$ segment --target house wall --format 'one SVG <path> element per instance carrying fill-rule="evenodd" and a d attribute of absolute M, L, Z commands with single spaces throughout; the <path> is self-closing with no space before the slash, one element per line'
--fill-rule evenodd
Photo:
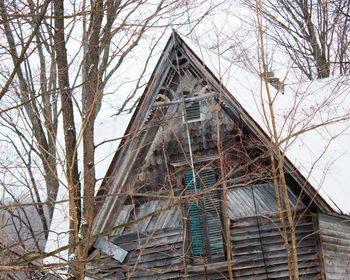
<path fill-rule="evenodd" d="M 113 214 L 107 224 L 107 229 L 129 222 L 129 226 L 117 229 L 109 235 L 109 240 L 130 253 L 122 264 L 104 254 L 92 261 L 88 270 L 98 279 L 228 279 L 228 266 L 226 261 L 219 260 L 208 263 L 200 257 L 194 260 L 188 242 L 189 233 L 186 210 L 184 172 L 189 169 L 191 155 L 196 168 L 208 165 L 219 167 L 218 153 L 218 142 L 223 152 L 221 170 L 216 173 L 218 179 L 232 170 L 236 171 L 225 179 L 228 188 L 227 197 L 234 279 L 289 279 L 288 273 L 287 253 L 282 236 L 282 227 L 279 221 L 276 197 L 271 175 L 271 165 L 268 154 L 255 161 L 255 159 L 266 152 L 266 148 L 262 141 L 245 130 L 240 120 L 233 120 L 227 111 L 235 109 L 221 103 L 218 107 L 218 93 L 207 84 L 205 77 L 199 77 L 189 64 L 185 62 L 179 66 L 181 77 L 174 73 L 166 79 L 153 104 L 145 114 L 147 120 L 141 129 L 145 136 L 132 147 L 136 150 L 129 150 L 130 156 L 137 155 L 137 160 L 132 160 L 127 168 L 129 174 L 120 190 L 125 192 L 123 201 L 119 198 L 120 207 Z M 317 225 L 299 196 L 290 185 L 289 190 L 289 203 L 295 212 L 296 233 L 300 279 L 322 279 L 322 273 L 318 243 Z M 183 113 L 182 94 L 184 90 L 201 93 L 201 121 L 183 124 Z M 149 214 L 179 201 L 179 205 L 171 209 L 148 217 Z M 133 223 L 136 219 L 147 216 L 143 221 Z"/>
<path fill-rule="evenodd" d="M 285 244 L 282 235 L 282 226 L 279 220 L 278 216 L 262 216 L 258 217 L 252 217 L 240 218 L 232 222 L 231 229 L 231 237 L 233 256 L 233 263 L 235 279 L 289 279 L 288 263 Z M 296 233 L 299 273 L 300 279 L 321 279 L 319 258 L 317 246 L 316 242 L 317 238 L 313 221 L 311 215 L 301 214 L 296 216 L 298 221 L 296 229 Z"/>
<path fill-rule="evenodd" d="M 345 280 L 350 279 L 350 220 L 342 217 L 338 217 L 324 214 L 319 214 L 318 216 L 321 240 L 323 251 L 325 267 L 326 277 L 327 280 L 336 280 L 343 279 Z"/>
<path fill-rule="evenodd" d="M 226 261 L 209 263 L 199 262 L 194 263 L 191 259 L 186 238 L 186 231 L 183 207 L 175 207 L 170 210 L 163 212 L 136 224 L 113 233 L 110 237 L 110 241 L 129 252 L 126 260 L 121 264 L 110 257 L 103 255 L 99 256 L 89 269 L 90 272 L 94 272 L 101 279 L 128 279 L 131 275 L 131 279 L 185 279 L 185 273 L 189 279 L 228 279 L 228 266 Z M 268 209 L 261 203 L 264 199 L 264 194 L 269 185 L 261 186 L 261 191 L 255 191 L 257 201 L 260 201 L 258 208 L 258 216 L 253 211 L 242 216 L 239 210 L 230 209 L 230 233 L 232 252 L 232 266 L 235 279 L 289 279 L 288 272 L 287 254 L 282 235 L 282 227 L 277 214 L 266 213 Z M 318 235 L 312 214 L 306 213 L 301 205 L 297 211 L 295 218 L 297 222 L 296 233 L 300 279 L 322 279 L 319 250 L 317 245 L 318 241 Z M 122 215 L 125 220 L 130 216 L 132 211 L 136 211 L 141 216 L 169 205 L 169 201 L 154 200 L 142 205 L 137 209 L 130 207 L 124 207 L 125 211 Z M 240 190 L 242 199 L 248 202 L 252 199 L 249 195 L 251 187 L 246 187 L 247 191 Z M 229 196 L 239 192 L 231 192 Z M 119 223 L 125 222 L 120 219 Z"/>

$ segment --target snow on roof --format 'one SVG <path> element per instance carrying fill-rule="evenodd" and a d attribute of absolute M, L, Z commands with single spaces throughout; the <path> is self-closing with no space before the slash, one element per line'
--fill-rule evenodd
<path fill-rule="evenodd" d="M 350 109 L 350 83 L 347 76 L 304 82 L 296 82 L 292 84 L 285 84 L 285 94 L 279 93 L 275 101 L 274 106 L 278 119 L 278 128 L 282 139 L 289 138 L 288 142 L 283 140 L 282 145 L 289 159 L 320 193 L 327 202 L 337 211 L 346 214 L 350 213 L 349 192 L 350 172 L 346 171 L 350 163 L 350 130 L 349 125 Z M 216 76 L 253 119 L 268 133 L 267 122 L 264 116 L 262 103 L 266 106 L 266 92 L 257 72 L 253 73 L 232 63 L 227 59 L 189 39 L 183 36 L 182 39 Z M 62 246 L 68 244 L 68 204 L 61 204 L 55 211 L 51 230 L 46 249 L 46 253 Z M 131 116 L 131 115 L 120 118 L 106 117 L 97 121 L 95 132 L 95 143 L 122 136 Z M 118 146 L 118 141 L 111 141 L 96 149 L 96 168 L 97 178 L 103 177 Z M 59 199 L 67 198 L 67 191 L 61 185 Z M 158 59 L 158 54 L 153 59 L 153 66 Z M 60 257 L 67 259 L 66 251 Z M 276 93 L 275 88 L 271 87 L 272 93 Z M 320 125 L 326 121 L 328 125 Z M 286 136 L 295 135 L 291 139 Z M 141 88 L 139 95 L 143 92 Z"/>
<path fill-rule="evenodd" d="M 349 75 L 319 80 L 290 83 L 286 82 L 284 95 L 280 92 L 276 96 L 277 90 L 273 86 L 269 87 L 273 95 L 276 95 L 273 105 L 277 120 L 278 131 L 282 148 L 289 159 L 309 181 L 335 211 L 345 214 L 350 214 L 350 172 L 346 169 L 350 164 L 350 121 L 350 88 Z M 185 42 L 222 83 L 247 112 L 261 127 L 270 136 L 268 127 L 271 123 L 265 86 L 259 76 L 259 71 L 252 73 L 233 63 L 213 50 L 201 46 L 198 42 L 182 37 Z M 267 113 L 264 115 L 264 106 Z M 279 77 L 282 81 L 285 77 Z"/>

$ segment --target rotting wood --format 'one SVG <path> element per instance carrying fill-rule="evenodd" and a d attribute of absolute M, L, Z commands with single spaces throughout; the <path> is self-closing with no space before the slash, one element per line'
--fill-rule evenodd
<path fill-rule="evenodd" d="M 237 155 L 245 150 L 253 151 L 252 146 L 257 146 L 253 154 L 267 152 L 268 137 L 221 85 L 219 80 L 215 78 L 189 49 L 185 49 L 168 50 L 168 54 L 181 50 L 183 58 L 191 63 L 183 63 L 181 71 L 184 77 L 178 75 L 177 88 L 169 93 L 165 92 L 171 84 L 170 79 L 164 84 L 166 78 L 176 75 L 169 70 L 167 63 L 173 63 L 173 57 L 169 60 L 164 59 L 160 69 L 165 70 L 155 74 L 157 81 L 151 80 L 144 98 L 148 100 L 141 104 L 134 120 L 139 121 L 134 127 L 145 129 L 145 136 L 134 142 L 128 159 L 130 165 L 124 164 L 122 176 L 134 177 L 124 181 L 124 185 L 132 186 L 144 194 L 171 194 L 162 183 L 165 177 L 164 164 L 171 162 L 177 177 L 173 193 L 181 194 L 181 171 L 188 163 L 188 141 L 182 125 L 183 120 L 181 106 L 165 106 L 179 104 L 177 94 L 194 87 L 196 82 L 203 86 L 208 85 L 212 88 L 222 91 L 222 100 L 218 123 L 214 119 L 213 106 L 207 99 L 202 102 L 202 122 L 188 123 L 188 129 L 190 134 L 194 161 L 217 160 L 217 140 L 221 138 L 225 152 L 230 153 L 233 157 L 224 158 L 228 168 L 232 168 L 226 181 L 228 190 L 230 226 L 230 243 L 233 249 L 233 270 L 235 279 L 266 279 L 266 265 L 269 279 L 288 279 L 288 260 L 285 249 L 285 240 L 281 237 L 282 225 L 277 215 L 276 196 L 273 189 L 269 189 L 268 184 L 272 181 L 270 171 L 264 171 L 260 177 L 254 178 L 245 175 L 249 175 L 248 166 L 238 174 L 231 172 L 236 161 L 240 160 Z M 183 260 L 191 264 L 191 254 L 187 252 L 186 242 L 183 242 L 183 222 L 175 211 L 168 211 L 160 228 L 148 242 L 148 235 L 152 230 L 152 223 L 157 224 L 159 217 L 149 217 L 142 222 L 138 233 L 130 233 L 135 227 L 131 226 L 120 234 L 113 236 L 111 240 L 130 252 L 126 266 L 113 265 L 112 261 L 101 271 L 111 276 L 123 271 L 126 279 L 129 270 L 137 260 L 141 249 L 142 254 L 132 279 L 184 279 L 183 270 Z M 315 213 L 315 209 L 322 211 L 330 209 L 295 169 L 289 161 L 285 159 L 288 198 L 284 198 L 290 206 L 297 223 L 296 228 L 295 241 L 298 248 L 298 265 L 301 279 L 319 279 L 320 269 L 317 247 L 314 239 L 317 229 L 306 207 Z M 227 272 L 228 262 L 214 262 L 204 266 L 198 263 L 190 265 L 186 279 L 222 279 L 228 276 Z M 151 198 L 133 196 L 137 216 L 144 215 L 155 206 L 155 202 L 150 202 Z M 251 188 L 254 188 L 261 237 L 260 237 L 252 200 L 249 195 Z M 327 240 L 334 241 L 333 233 L 324 230 L 324 246 L 327 246 Z M 306 199 L 296 202 L 301 191 L 305 194 Z M 133 152 L 138 152 L 142 159 L 135 162 Z M 252 158 L 248 156 L 240 161 L 243 165 Z M 287 223 L 285 230 L 288 235 L 292 230 Z M 237 177 L 241 177 L 240 187 L 236 187 Z M 152 103 L 162 97 L 165 102 Z M 267 159 L 267 165 L 271 167 L 271 159 Z M 219 101 L 213 97 L 215 104 Z M 262 244 L 265 251 L 262 255 Z M 173 224 L 180 223 L 169 229 Z M 237 210 L 237 205 L 243 209 Z"/>

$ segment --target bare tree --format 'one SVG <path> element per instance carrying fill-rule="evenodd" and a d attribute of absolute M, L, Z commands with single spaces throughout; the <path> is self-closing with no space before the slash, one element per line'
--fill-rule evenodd
<path fill-rule="evenodd" d="M 46 238 L 55 206 L 59 185 L 66 187 L 69 192 L 70 208 L 70 253 L 76 257 L 77 265 L 71 266 L 76 278 L 84 278 L 84 262 L 88 253 L 90 233 L 95 209 L 95 201 L 94 196 L 96 191 L 94 126 L 96 118 L 100 110 L 105 89 L 116 76 L 123 63 L 150 31 L 164 30 L 172 26 L 179 26 L 199 21 L 212 7 L 200 9 L 190 16 L 196 7 L 200 7 L 200 2 L 192 3 L 173 1 L 105 1 L 99 0 L 79 3 L 56 0 L 54 1 L 29 1 L 25 3 L 20 1 L 0 2 L 1 30 L 5 39 L 0 46 L 2 59 L 7 62 L 2 64 L 1 81 L 4 85 L 2 89 L 1 124 L 4 129 L 2 137 L 18 154 L 28 177 L 23 181 L 34 190 L 33 195 L 34 208 L 39 214 Z M 65 144 L 57 140 L 57 134 L 62 125 Z M 42 167 L 42 174 L 33 171 L 39 157 Z M 134 95 L 134 90 L 122 105 L 121 112 Z M 42 191 L 41 175 L 45 180 L 46 192 Z M 82 157 L 78 152 L 78 146 L 83 144 Z M 43 209 L 43 201 L 47 203 L 48 214 Z M 78 170 L 78 162 L 83 159 L 82 169 Z M 64 179 L 59 173 L 64 170 Z M 85 243 L 78 243 L 82 237 Z M 12 176 L 17 176 L 15 171 Z"/>
<path fill-rule="evenodd" d="M 8 87 L 4 92 L 1 110 L 1 139 L 13 148 L 18 158 L 14 164 L 1 165 L 5 173 L 17 178 L 20 171 L 23 175 L 16 183 L 27 186 L 34 203 L 29 203 L 39 215 L 46 237 L 55 204 L 59 183 L 69 191 L 69 245 L 45 254 L 37 240 L 25 209 L 5 180 L 0 181 L 7 188 L 6 192 L 14 197 L 12 205 L 4 203 L 0 206 L 10 214 L 11 220 L 20 219 L 21 226 L 27 228 L 35 249 L 28 255 L 14 257 L 1 270 L 29 269 L 28 264 L 37 265 L 45 257 L 69 248 L 70 260 L 64 264 L 70 266 L 70 278 L 84 279 L 91 241 L 124 228 L 126 233 L 137 235 L 137 243 L 141 245 L 133 252 L 129 279 L 137 273 L 149 243 L 156 235 L 169 212 L 175 217 L 181 217 L 175 221 L 184 226 L 182 234 L 182 251 L 175 254 L 176 263 L 182 263 L 187 277 L 188 247 L 190 226 L 187 221 L 189 206 L 199 207 L 198 197 L 213 201 L 217 198 L 210 194 L 222 192 L 223 218 L 217 227 L 222 233 L 220 260 L 228 256 L 221 266 L 228 266 L 227 278 L 234 279 L 238 271 L 231 256 L 235 249 L 231 236 L 234 229 L 232 212 L 236 211 L 232 202 L 234 190 L 243 186 L 250 191 L 248 198 L 254 197 L 254 187 L 263 182 L 274 182 L 276 206 L 279 216 L 275 221 L 270 212 L 260 213 L 252 203 L 250 213 L 258 223 L 265 213 L 267 220 L 278 225 L 286 249 L 287 267 L 290 279 L 298 279 L 298 241 L 296 233 L 299 216 L 298 200 L 291 206 L 285 176 L 285 151 L 296 136 L 313 129 L 347 119 L 347 115 L 335 117 L 314 125 L 312 119 L 323 104 L 317 106 L 290 125 L 287 136 L 278 130 L 275 102 L 281 95 L 281 91 L 270 87 L 266 74 L 268 69 L 264 53 L 265 24 L 260 15 L 267 15 L 275 2 L 270 1 L 265 8 L 258 3 L 255 12 L 257 16 L 258 65 L 248 61 L 264 88 L 257 102 L 262 108 L 264 121 L 267 125 L 268 141 L 263 143 L 244 128 L 235 125 L 221 108 L 225 102 L 224 75 L 231 72 L 230 68 L 219 70 L 217 89 L 212 93 L 210 83 L 216 83 L 217 79 L 209 80 L 189 68 L 190 62 L 182 57 L 171 62 L 181 70 L 172 72 L 166 89 L 175 90 L 180 80 L 182 89 L 190 88 L 195 93 L 205 94 L 206 98 L 202 104 L 211 127 L 205 138 L 194 122 L 185 128 L 190 133 L 190 126 L 198 131 L 193 136 L 199 153 L 191 155 L 191 139 L 184 132 L 181 111 L 175 119 L 160 106 L 167 97 L 162 91 L 148 127 L 140 129 L 154 129 L 153 125 L 162 127 L 158 142 L 154 144 L 148 158 L 133 169 L 135 175 L 128 178 L 126 189 L 121 189 L 121 204 L 125 202 L 130 218 L 110 229 L 92 235 L 92 226 L 96 211 L 96 142 L 94 136 L 97 117 L 102 108 L 108 84 L 122 74 L 118 71 L 150 31 L 167 29 L 174 22 L 179 25 L 203 18 L 202 12 L 195 18 L 188 16 L 195 3 L 172 1 L 92 1 L 76 6 L 62 0 L 41 3 L 12 1 L 8 7 L 0 0 L 2 30 L 6 40 L 1 46 L 1 57 L 12 63 L 2 64 L 1 81 Z M 302 71 L 311 79 L 316 74 L 320 78 L 328 76 L 332 71 L 347 72 L 346 63 L 340 63 L 344 68 L 333 68 L 331 59 L 346 60 L 347 53 L 346 40 L 342 43 L 342 51 L 335 53 L 333 43 L 344 37 L 338 36 L 336 20 L 331 24 L 323 12 L 332 13 L 347 24 L 348 13 L 345 5 L 336 13 L 336 5 L 308 6 L 308 1 L 298 6 L 303 14 L 304 24 L 297 23 L 286 38 L 303 38 L 304 56 L 297 57 L 295 62 L 298 66 L 309 65 Z M 189 182 L 185 183 L 181 174 L 188 171 L 194 181 L 203 181 L 203 170 L 217 164 L 217 182 L 209 188 L 186 193 Z M 225 33 L 227 40 L 223 46 L 220 40 L 223 30 L 215 28 L 218 68 L 237 37 Z M 219 154 L 197 168 L 189 158 L 207 154 L 206 145 Z M 164 207 L 154 211 L 144 212 L 144 205 L 156 205 L 162 198 Z M 179 157 L 185 158 L 190 170 L 174 165 Z M 136 92 L 132 92 L 122 103 L 117 113 L 123 111 Z M 207 270 L 208 259 L 200 257 L 206 254 L 199 253 L 197 260 Z M 64 134 L 65 144 L 59 143 L 57 135 L 61 126 Z M 95 258 L 106 266 L 108 274 L 110 258 Z M 295 96 L 294 102 L 288 116 L 293 116 L 299 96 Z M 316 30 L 315 18 L 325 25 L 324 29 Z M 153 221 L 148 231 L 141 224 L 148 219 Z M 185 102 L 181 87 L 177 92 L 180 102 Z M 278 23 L 283 22 L 280 18 L 291 14 L 274 15 Z M 25 247 L 18 229 L 19 247 Z M 236 53 L 246 58 L 246 48 Z M 153 144 L 146 141 L 136 151 Z M 138 136 L 128 135 L 128 141 L 134 141 Z M 45 211 L 43 201 L 48 203 L 49 215 Z M 127 267 L 120 267 L 121 273 L 127 273 Z M 160 173 L 154 168 L 161 161 Z M 284 3 L 284 8 L 297 3 Z M 320 12 L 318 17 L 313 14 L 314 9 Z M 136 123 L 136 128 L 131 134 L 140 132 Z M 82 143 L 83 154 L 77 150 Z M 322 40 L 314 36 L 323 33 Z M 299 28 L 304 34 L 295 35 Z M 172 155 L 173 165 L 167 161 Z M 48 193 L 41 191 L 43 185 Z M 300 123 L 308 124 L 300 128 Z M 59 170 L 64 170 L 62 177 Z"/>
<path fill-rule="evenodd" d="M 349 42 L 348 38 L 349 30 L 349 18 L 346 16 L 349 12 L 349 3 L 347 0 L 341 1 L 291 1 L 267 0 L 259 7 L 256 7 L 255 2 L 245 2 L 245 4 L 255 9 L 260 8 L 263 16 L 266 22 L 260 23 L 264 25 L 264 37 L 267 33 L 269 39 L 276 43 L 277 49 L 284 51 L 299 69 L 311 80 L 315 78 L 325 78 L 337 73 L 343 74 L 349 72 Z"/>
<path fill-rule="evenodd" d="M 47 195 L 47 200 L 49 208 L 49 219 L 51 219 L 53 211 L 59 184 L 57 178 L 56 155 L 57 114 L 56 93 L 52 93 L 55 87 L 54 65 L 51 64 L 51 68 L 48 72 L 45 56 L 43 50 L 45 46 L 50 52 L 49 41 L 43 41 L 43 36 L 38 35 L 40 24 L 46 11 L 49 1 L 45 2 L 43 6 L 35 7 L 40 14 L 33 14 L 28 17 L 24 17 L 24 21 L 30 24 L 27 30 L 23 29 L 17 30 L 16 27 L 20 23 L 19 19 L 9 19 L 10 9 L 12 14 L 19 12 L 20 7 L 15 5 L 5 7 L 4 1 L 0 1 L 0 7 L 3 31 L 8 43 L 1 47 L 12 60 L 16 68 L 11 72 L 10 79 L 5 79 L 6 83 L 12 83 L 12 73 L 16 74 L 17 80 L 13 93 L 22 104 L 33 132 L 36 146 L 34 150 L 38 155 L 42 162 L 44 171 L 43 175 L 46 181 Z M 35 88 L 32 71 L 26 50 L 34 36 L 37 40 L 34 47 L 37 48 L 41 69 L 40 74 L 39 87 Z M 32 34 L 26 43 L 24 32 L 32 30 Z M 35 11 L 33 2 L 28 4 L 28 9 Z M 19 56 L 16 50 L 22 46 L 22 54 Z M 16 133 L 21 137 L 21 132 L 14 126 Z M 47 77 L 47 72 L 54 74 Z M 17 100 L 11 96 L 12 100 Z M 7 123 L 12 121 L 7 119 Z M 2 115 L 3 119 L 7 117 Z M 24 63 L 24 67 L 20 65 Z M 7 89 L 4 86 L 3 90 Z"/>

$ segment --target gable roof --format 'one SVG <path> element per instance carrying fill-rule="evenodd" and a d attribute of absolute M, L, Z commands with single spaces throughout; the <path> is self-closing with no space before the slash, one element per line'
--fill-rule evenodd
<path fill-rule="evenodd" d="M 136 146 L 141 145 L 148 135 L 147 141 L 151 141 L 155 135 L 155 131 L 147 135 L 143 129 L 144 125 L 149 121 L 149 117 L 152 112 L 152 108 L 163 82 L 166 78 L 171 67 L 174 56 L 181 54 L 187 58 L 196 70 L 200 72 L 206 79 L 207 83 L 218 92 L 222 93 L 222 98 L 220 104 L 221 107 L 231 119 L 243 124 L 244 128 L 254 135 L 264 143 L 268 143 L 269 137 L 261 127 L 261 123 L 257 123 L 245 109 L 241 105 L 235 97 L 238 96 L 246 103 L 251 101 L 249 97 L 254 91 L 259 92 L 263 90 L 259 78 L 229 63 L 228 68 L 220 61 L 223 71 L 218 70 L 217 73 L 222 73 L 221 78 L 209 69 L 207 64 L 218 64 L 219 57 L 205 55 L 199 50 L 204 59 L 200 59 L 192 49 L 193 45 L 190 47 L 177 33 L 173 32 L 165 47 L 132 117 L 124 136 L 108 170 L 97 196 L 101 197 L 99 204 L 99 211 L 95 218 L 94 233 L 104 231 L 110 217 L 116 218 L 115 214 L 118 207 L 120 212 L 122 203 L 117 203 L 121 192 L 126 190 L 123 185 L 128 177 L 130 169 L 130 165 L 135 164 L 136 156 L 130 152 Z M 313 188 L 288 158 L 285 158 L 285 168 L 289 174 L 293 174 L 293 178 L 300 186 L 305 186 L 296 190 L 297 194 L 301 191 L 305 192 L 310 203 L 320 211 L 325 212 L 334 212 L 334 210 L 319 194 L 317 190 Z M 231 93 L 222 85 L 226 83 L 230 85 Z M 235 75 L 239 75 L 239 79 L 233 79 Z M 255 98 L 252 102 L 259 102 Z M 232 82 L 237 84 L 232 86 Z M 145 153 L 144 150 L 139 153 Z"/>
<path fill-rule="evenodd" d="M 350 190 L 349 186 L 350 174 L 347 169 L 350 163 L 350 148 L 348 144 L 350 140 L 350 74 L 346 74 L 313 81 L 292 78 L 284 87 L 284 94 L 275 95 L 274 108 L 277 120 L 277 124 L 283 147 L 288 158 L 299 171 L 336 212 L 343 214 L 350 214 Z M 261 80 L 259 69 L 255 69 L 250 72 L 240 67 L 235 63 L 218 54 L 220 50 L 207 49 L 197 42 L 193 42 L 184 36 L 183 39 L 195 53 L 200 54 L 202 60 L 222 81 L 232 95 L 236 98 L 252 119 L 258 123 L 262 131 L 267 131 L 267 125 L 262 106 L 267 107 L 266 92 Z M 289 138 L 289 144 L 283 141 Z M 270 89 L 275 90 L 271 85 Z"/>

